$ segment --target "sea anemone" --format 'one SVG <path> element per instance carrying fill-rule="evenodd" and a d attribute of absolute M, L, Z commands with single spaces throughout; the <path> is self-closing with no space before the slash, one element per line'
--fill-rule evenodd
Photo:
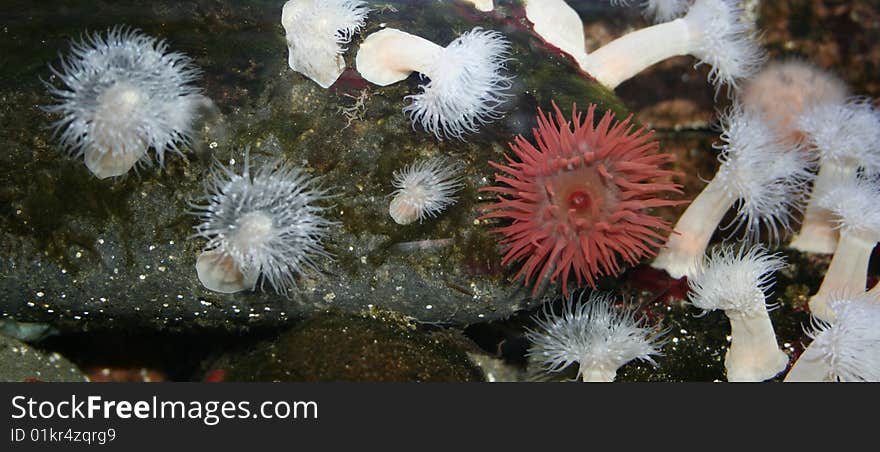
<path fill-rule="evenodd" d="M 813 318 L 811 328 L 807 329 L 807 335 L 813 340 L 796 361 L 785 378 L 785 382 L 880 382 L 880 304 L 880 300 L 862 296 L 852 299 L 838 299 L 831 302 L 832 309 L 838 315 L 832 324 Z"/>
<path fill-rule="evenodd" d="M 576 11 L 563 0 L 524 0 L 525 12 L 527 19 L 532 22 L 534 31 L 546 42 L 571 56 L 582 66 L 587 56 L 585 44 L 584 26 Z"/>
<path fill-rule="evenodd" d="M 391 28 L 370 34 L 361 45 L 356 58 L 357 69 L 367 81 L 384 86 L 403 80 L 415 71 L 429 78 L 428 82 L 419 86 L 422 92 L 406 97 L 411 102 L 403 109 L 412 121 L 440 139 L 454 137 L 462 140 L 465 134 L 478 131 L 481 126 L 501 118 L 503 114 L 501 107 L 510 96 L 511 78 L 503 74 L 510 45 L 501 33 L 476 27 L 458 37 L 445 48 L 423 38 Z"/>
<path fill-rule="evenodd" d="M 691 0 L 645 0 L 640 3 L 643 15 L 647 18 L 651 19 L 656 23 L 668 22 L 684 15 L 687 11 L 691 3 Z M 630 0 L 611 0 L 611 5 L 629 5 Z"/>
<path fill-rule="evenodd" d="M 494 0 L 463 0 L 467 3 L 470 3 L 477 9 L 484 12 L 492 11 L 494 8 Z"/>
<path fill-rule="evenodd" d="M 854 99 L 842 104 L 819 105 L 803 114 L 798 123 L 798 128 L 805 134 L 809 148 L 818 154 L 820 166 L 815 180 L 799 234 L 792 243 L 792 247 L 802 251 L 827 254 L 833 252 L 838 238 L 838 232 L 834 227 L 834 219 L 829 210 L 818 205 L 818 201 L 831 190 L 853 179 L 859 169 L 872 174 L 880 173 L 880 112 L 866 99 Z"/>
<path fill-rule="evenodd" d="M 691 3 L 691 0 L 647 0 L 642 2 L 642 9 L 644 16 L 652 19 L 656 23 L 661 23 L 670 21 L 685 15 Z"/>
<path fill-rule="evenodd" d="M 519 135 L 510 146 L 519 162 L 507 156 L 507 165 L 490 162 L 492 166 L 505 174 L 496 174 L 495 181 L 505 185 L 481 188 L 480 191 L 499 193 L 497 202 L 486 207 L 481 219 L 498 218 L 514 220 L 511 224 L 492 231 L 504 237 L 501 242 L 505 247 L 502 264 L 526 260 L 516 279 L 524 275 L 527 284 L 536 275 L 539 281 L 549 276 L 552 282 L 561 277 L 565 294 L 569 277 L 573 272 L 579 285 L 584 281 L 593 286 L 598 275 L 616 275 L 621 271 L 618 256 L 631 265 L 646 256 L 653 256 L 666 239 L 662 233 L 670 230 L 667 222 L 646 212 L 648 208 L 677 205 L 682 202 L 657 198 L 663 192 L 680 193 L 680 186 L 667 180 L 678 173 L 660 169 L 660 165 L 673 161 L 672 155 L 659 152 L 659 145 L 643 127 L 635 131 L 629 120 L 615 121 L 613 112 L 607 111 L 598 123 L 594 124 L 596 106 L 591 104 L 584 118 L 573 106 L 573 127 L 554 103 L 556 121 L 539 109 L 538 128 L 533 131 L 537 147 Z"/>
<path fill-rule="evenodd" d="M 736 204 L 737 215 L 729 227 L 732 234 L 744 226 L 746 238 L 755 241 L 759 240 L 763 229 L 768 233 L 771 242 L 778 242 L 782 233 L 791 230 L 791 215 L 800 209 L 806 183 L 812 178 L 809 170 L 811 162 L 807 154 L 795 144 L 783 142 L 757 113 L 734 107 L 725 114 L 721 121 L 723 143 L 719 157 L 721 165 L 715 176 L 691 204 L 675 225 L 676 234 L 671 235 L 666 247 L 658 255 L 651 266 L 664 270 L 675 279 L 692 275 L 704 255 L 712 235 L 730 208 Z"/>
<path fill-rule="evenodd" d="M 283 5 L 281 22 L 284 28 L 289 51 L 288 61 L 290 68 L 305 75 L 323 88 L 327 88 L 333 84 L 345 69 L 343 54 L 346 50 L 343 46 L 349 43 L 352 38 L 364 25 L 369 9 L 365 2 L 360 0 L 289 0 Z"/>
<path fill-rule="evenodd" d="M 85 164 L 91 172 L 101 179 L 126 174 L 137 162 L 150 162 L 146 155 L 149 148 L 154 149 L 159 166 L 163 165 L 166 150 L 181 154 L 180 147 L 189 143 L 197 108 L 204 100 L 198 88 L 192 85 L 200 73 L 182 53 L 169 53 L 165 42 L 146 35 L 138 30 L 117 26 L 103 34 L 95 33 L 71 44 L 70 57 L 62 58 L 60 69 L 49 67 L 63 86 L 45 83 L 57 103 L 42 108 L 48 112 L 58 114 L 62 117 L 52 125 L 62 147 L 75 157 L 83 156 Z"/>
<path fill-rule="evenodd" d="M 859 296 L 866 290 L 868 267 L 873 250 L 880 239 L 880 208 L 877 203 L 880 198 L 880 185 L 877 181 L 854 176 L 842 183 L 819 199 L 819 206 L 829 211 L 836 220 L 836 227 L 841 233 L 832 259 L 819 290 L 810 300 L 809 304 L 812 315 L 822 320 L 829 321 L 834 320 L 834 313 L 829 306 L 829 302 L 833 296 Z"/>
<path fill-rule="evenodd" d="M 434 217 L 456 201 L 454 194 L 463 187 L 459 174 L 463 167 L 458 163 L 451 163 L 443 156 L 419 161 L 406 167 L 400 172 L 395 171 L 393 185 L 396 189 L 393 194 L 393 198 L 389 206 L 389 213 L 396 223 L 403 225 L 409 224 L 417 220 L 421 221 L 428 217 Z"/>
<path fill-rule="evenodd" d="M 724 311 L 731 324 L 731 344 L 725 358 L 728 381 L 762 381 L 773 377 L 786 368 L 788 357 L 778 346 L 774 330 L 767 309 L 765 294 L 772 282 L 772 273 L 785 267 L 784 259 L 778 255 L 769 254 L 759 245 L 747 250 L 743 248 L 736 250 L 731 247 L 723 247 L 715 251 L 688 282 L 690 287 L 689 300 L 695 306 L 705 311 L 720 309 Z"/>
<path fill-rule="evenodd" d="M 612 89 L 649 67 L 668 58 L 681 55 L 691 55 L 699 59 L 698 64 L 710 64 L 709 81 L 719 89 L 723 85 L 736 89 L 739 80 L 746 78 L 757 72 L 765 59 L 764 51 L 758 46 L 752 24 L 744 19 L 743 11 L 736 0 L 696 0 L 684 17 L 629 33 L 586 55 L 583 40 L 578 37 L 582 35 L 582 22 L 578 19 L 576 24 L 569 7 L 560 0 L 541 1 L 527 0 L 526 5 L 526 15 L 535 25 L 535 31 L 551 44 L 571 53 L 582 69 L 608 88 Z M 550 31 L 546 35 L 541 32 L 545 30 Z M 553 11 L 543 10 L 545 6 Z"/>
<path fill-rule="evenodd" d="M 564 304 L 561 315 L 557 315 L 549 304 L 545 305 L 541 317 L 533 317 L 539 330 L 528 330 L 526 335 L 532 344 L 528 352 L 529 358 L 540 365 L 543 371 L 550 373 L 560 372 L 575 362 L 579 365 L 578 378 L 585 382 L 614 382 L 618 368 L 633 360 L 640 360 L 658 366 L 653 357 L 661 355 L 663 332 L 647 326 L 645 316 L 637 317 L 634 308 L 617 308 L 613 296 L 594 292 L 584 302 L 582 292 L 575 305 L 574 296 L 570 297 Z"/>
<path fill-rule="evenodd" d="M 332 222 L 320 217 L 325 208 L 314 204 L 328 198 L 328 193 L 300 169 L 278 162 L 266 164 L 252 174 L 247 154 L 241 176 L 218 162 L 205 182 L 206 194 L 199 200 L 205 203 L 191 203 L 193 214 L 198 215 L 201 223 L 195 227 L 195 236 L 209 240 L 195 264 L 199 279 L 205 287 L 216 292 L 229 293 L 254 289 L 260 276 L 280 294 L 285 295 L 296 286 L 295 278 L 307 270 L 318 271 L 316 259 L 329 257 L 321 242 Z"/>
<path fill-rule="evenodd" d="M 740 97 L 743 107 L 760 113 L 778 135 L 791 142 L 801 141 L 804 135 L 797 126 L 798 118 L 804 113 L 819 105 L 843 104 L 848 96 L 848 90 L 844 82 L 834 75 L 805 61 L 791 59 L 783 61 L 774 61 L 769 63 L 743 86 Z"/>

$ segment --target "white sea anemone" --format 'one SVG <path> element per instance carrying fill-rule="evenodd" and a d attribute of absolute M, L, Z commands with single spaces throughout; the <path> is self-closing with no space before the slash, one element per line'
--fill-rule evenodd
<path fill-rule="evenodd" d="M 345 69 L 344 48 L 364 25 L 369 9 L 365 2 L 360 0 L 289 0 L 283 5 L 281 22 L 285 30 L 289 53 L 288 61 L 290 68 L 303 74 L 317 83 L 323 88 L 327 88 L 335 82 Z"/>
<path fill-rule="evenodd" d="M 326 209 L 314 203 L 328 198 L 327 192 L 300 169 L 277 162 L 264 165 L 252 174 L 246 155 L 243 173 L 239 175 L 218 163 L 205 183 L 206 193 L 199 201 L 205 202 L 190 204 L 201 222 L 197 227 L 195 236 L 209 240 L 197 262 L 198 277 L 205 287 L 214 291 L 228 293 L 254 289 L 260 276 L 280 294 L 285 295 L 296 286 L 295 278 L 307 270 L 318 271 L 317 259 L 329 257 L 321 242 L 332 223 L 320 215 Z"/>
<path fill-rule="evenodd" d="M 837 299 L 831 302 L 831 306 L 836 314 L 836 320 L 832 323 L 813 318 L 811 328 L 807 329 L 807 335 L 814 340 L 799 357 L 785 378 L 785 382 L 880 382 L 880 304 L 878 300 L 862 296 L 852 299 Z"/>
<path fill-rule="evenodd" d="M 736 89 L 739 80 L 749 77 L 758 70 L 765 60 L 765 53 L 757 43 L 753 23 L 745 20 L 743 11 L 736 0 L 696 0 L 683 17 L 629 33 L 586 55 L 584 45 L 578 42 L 583 26 L 579 20 L 575 26 L 568 6 L 560 0 L 526 0 L 526 15 L 535 25 L 535 32 L 541 34 L 541 30 L 553 30 L 544 39 L 562 49 L 570 52 L 584 70 L 604 85 L 612 89 L 654 64 L 674 56 L 691 55 L 699 60 L 697 64 L 709 64 L 711 68 L 708 79 L 719 89 L 723 85 Z M 680 8 L 675 2 L 663 2 L 665 7 Z M 558 9 L 559 13 L 541 11 L 544 7 Z M 537 15 L 530 16 L 530 5 Z"/>
<path fill-rule="evenodd" d="M 798 122 L 798 128 L 806 137 L 808 145 L 818 154 L 820 164 L 818 173 L 812 190 L 801 230 L 797 238 L 793 241 L 792 246 L 802 251 L 821 253 L 830 253 L 834 251 L 839 234 L 833 227 L 834 220 L 829 211 L 816 203 L 831 190 L 852 179 L 860 168 L 871 174 L 880 173 L 880 112 L 866 99 L 854 99 L 846 103 L 819 105 L 805 113 Z"/>
<path fill-rule="evenodd" d="M 465 2 L 472 4 L 475 8 L 481 11 L 486 12 L 492 11 L 494 8 L 494 0 L 465 0 Z"/>
<path fill-rule="evenodd" d="M 585 302 L 582 293 L 575 304 L 574 295 L 565 301 L 561 315 L 557 315 L 549 304 L 544 307 L 541 317 L 534 317 L 538 330 L 528 330 L 526 336 L 532 343 L 528 355 L 547 372 L 559 372 L 576 362 L 579 364 L 578 377 L 584 381 L 610 382 L 615 379 L 617 370 L 628 362 L 636 359 L 657 365 L 652 357 L 661 355 L 663 332 L 647 326 L 645 317 L 637 317 L 633 308 L 617 308 L 612 295 L 593 292 Z"/>
<path fill-rule="evenodd" d="M 563 0 L 523 0 L 527 19 L 532 22 L 534 31 L 546 42 L 571 56 L 582 66 L 587 56 L 584 29 L 583 23 L 575 10 Z"/>
<path fill-rule="evenodd" d="M 61 60 L 60 69 L 49 67 L 63 86 L 45 83 L 57 103 L 43 108 L 62 117 L 52 125 L 62 147 L 75 157 L 83 156 L 86 166 L 100 179 L 126 174 L 137 162 L 148 162 L 147 149 L 152 148 L 161 167 L 164 163 L 165 152 L 170 151 L 183 155 L 180 148 L 190 141 L 197 108 L 204 100 L 199 89 L 191 84 L 199 77 L 199 72 L 184 54 L 168 51 L 168 45 L 135 29 L 120 26 L 109 29 L 105 34 L 94 33 L 71 45 L 70 56 Z"/>
<path fill-rule="evenodd" d="M 419 86 L 422 93 L 406 96 L 411 103 L 403 109 L 413 122 L 440 139 L 454 137 L 462 140 L 465 134 L 477 132 L 481 126 L 501 118 L 503 114 L 501 107 L 511 95 L 507 92 L 511 87 L 511 78 L 503 74 L 510 45 L 501 33 L 476 27 L 458 37 L 445 48 L 417 36 L 390 28 L 372 34 L 362 43 L 356 58 L 357 69 L 366 80 L 384 86 L 406 79 L 414 70 L 430 80 Z"/>
<path fill-rule="evenodd" d="M 393 198 L 389 206 L 389 212 L 392 218 L 399 224 L 404 225 L 409 224 L 417 220 L 420 222 L 426 218 L 435 216 L 457 201 L 454 194 L 463 187 L 460 174 L 462 167 L 459 163 L 453 163 L 442 157 L 438 157 L 419 161 L 406 167 L 400 172 L 395 171 L 393 185 L 396 189 L 393 194 Z"/>
<path fill-rule="evenodd" d="M 641 3 L 643 12 L 646 17 L 650 18 L 656 23 L 668 22 L 684 15 L 687 11 L 691 3 L 691 0 L 646 0 Z"/>
<path fill-rule="evenodd" d="M 782 61 L 771 61 L 742 87 L 740 99 L 744 108 L 757 111 L 768 121 L 777 134 L 792 142 L 802 141 L 803 135 L 797 125 L 799 117 L 804 113 L 818 106 L 844 103 L 848 95 L 848 87 L 839 77 L 808 62 L 796 59 L 789 59 Z"/>
<path fill-rule="evenodd" d="M 691 3 L 691 0 L 646 0 L 640 2 L 643 14 L 646 18 L 650 18 L 656 23 L 668 22 L 684 15 L 687 11 Z M 626 6 L 630 4 L 630 0 L 610 0 L 611 4 L 616 6 L 619 5 Z"/>
<path fill-rule="evenodd" d="M 782 256 L 769 254 L 759 245 L 748 249 L 735 250 L 731 247 L 723 247 L 713 253 L 688 282 L 690 287 L 689 300 L 695 306 L 705 311 L 720 309 L 725 311 L 731 326 L 731 345 L 725 358 L 728 381 L 761 381 L 771 378 L 784 370 L 788 362 L 788 357 L 778 346 L 775 334 L 767 309 L 765 294 L 772 282 L 772 273 L 786 267 Z"/>
<path fill-rule="evenodd" d="M 728 210 L 735 205 L 738 213 L 730 226 L 732 233 L 744 226 L 747 240 L 758 241 L 762 231 L 767 231 L 771 242 L 776 242 L 784 232 L 791 230 L 791 214 L 800 210 L 806 183 L 812 178 L 809 169 L 811 162 L 807 154 L 795 144 L 785 142 L 777 136 L 759 114 L 735 106 L 725 114 L 722 120 L 720 167 L 715 176 L 691 204 L 675 225 L 676 234 L 671 235 L 665 248 L 660 251 L 652 264 L 656 268 L 664 269 L 675 278 L 692 275 L 704 254 L 712 235 Z"/>
<path fill-rule="evenodd" d="M 858 296 L 866 290 L 868 267 L 873 250 L 880 238 L 880 208 L 877 203 L 880 198 L 880 184 L 875 180 L 852 176 L 849 180 L 842 182 L 818 200 L 818 206 L 830 212 L 835 222 L 835 228 L 840 231 L 840 238 L 837 243 L 833 257 L 819 290 L 810 300 L 809 304 L 812 315 L 822 320 L 829 321 L 834 320 L 834 311 L 830 309 L 829 303 L 833 296 Z"/>

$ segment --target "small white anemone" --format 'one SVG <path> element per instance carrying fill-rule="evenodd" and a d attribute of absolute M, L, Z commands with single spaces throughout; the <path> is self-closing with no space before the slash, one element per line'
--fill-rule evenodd
<path fill-rule="evenodd" d="M 838 233 L 833 226 L 833 218 L 828 210 L 818 205 L 818 201 L 831 190 L 854 177 L 859 168 L 871 174 L 880 173 L 880 112 L 866 99 L 854 99 L 848 102 L 840 104 L 820 105 L 806 112 L 798 122 L 798 128 L 805 135 L 809 147 L 818 154 L 820 165 L 805 214 L 803 224 L 799 234 L 791 246 L 802 251 L 828 254 L 833 252 L 838 239 Z"/>
<path fill-rule="evenodd" d="M 618 368 L 633 360 L 641 360 L 656 366 L 653 357 L 662 355 L 661 350 L 663 343 L 661 339 L 665 332 L 647 326 L 645 316 L 637 317 L 634 309 L 629 307 L 616 308 L 614 298 L 609 294 L 593 292 L 584 302 L 582 292 L 576 301 L 573 295 L 565 301 L 560 316 L 554 312 L 551 303 L 544 306 L 541 316 L 533 317 L 539 329 L 527 331 L 526 335 L 532 344 L 528 352 L 529 358 L 541 366 L 542 370 L 549 373 L 560 372 L 575 362 L 579 364 L 578 377 L 584 382 L 614 382 Z"/>
<path fill-rule="evenodd" d="M 647 0 L 641 3 L 644 16 L 652 19 L 654 23 L 661 23 L 670 21 L 678 18 L 686 14 L 691 3 L 691 0 Z"/>
<path fill-rule="evenodd" d="M 770 62 L 752 78 L 748 80 L 741 91 L 740 99 L 744 107 L 761 113 L 779 135 L 792 142 L 802 141 L 804 135 L 798 128 L 797 123 L 801 115 L 817 106 L 844 103 L 848 96 L 848 87 L 839 77 L 808 62 L 797 59 L 787 60 Z"/>
<path fill-rule="evenodd" d="M 761 246 L 738 250 L 725 246 L 713 252 L 699 270 L 688 282 L 690 288 L 689 299 L 694 306 L 705 311 L 722 309 L 730 321 L 731 329 L 731 344 L 725 358 L 728 381 L 762 381 L 772 378 L 786 368 L 788 357 L 779 347 L 768 312 L 765 293 L 772 283 L 772 274 L 786 266 L 782 256 L 767 253 Z"/>
<path fill-rule="evenodd" d="M 477 9 L 484 12 L 488 12 L 494 10 L 494 0 L 463 0 L 467 3 L 470 3 Z"/>
<path fill-rule="evenodd" d="M 501 107 L 511 95 L 507 92 L 511 87 L 511 78 L 503 74 L 509 51 L 509 43 L 501 33 L 476 27 L 458 37 L 445 48 L 423 38 L 391 28 L 371 34 L 362 43 L 356 58 L 357 69 L 367 81 L 384 86 L 403 80 L 415 71 L 428 78 L 428 82 L 420 85 L 421 93 L 407 96 L 411 103 L 403 109 L 413 122 L 440 139 L 454 137 L 462 140 L 465 134 L 478 131 L 481 126 L 501 118 L 503 114 Z"/>
<path fill-rule="evenodd" d="M 199 279 L 205 287 L 216 292 L 229 293 L 254 289 L 260 276 L 280 294 L 285 295 L 296 286 L 295 278 L 307 270 L 318 271 L 317 258 L 330 258 L 321 242 L 332 222 L 320 217 L 325 208 L 314 204 L 328 198 L 327 191 L 317 187 L 315 181 L 299 169 L 279 162 L 270 162 L 251 174 L 248 156 L 246 154 L 243 174 L 238 174 L 218 163 L 205 183 L 206 194 L 200 199 L 204 204 L 192 203 L 193 212 L 201 220 L 194 235 L 208 240 L 196 264 Z"/>
<path fill-rule="evenodd" d="M 45 83 L 57 104 L 43 107 L 46 112 L 62 115 L 52 126 L 62 147 L 75 157 L 82 156 L 87 167 L 96 176 L 102 179 L 125 174 L 139 162 L 150 163 L 147 151 L 152 148 L 161 167 L 164 163 L 165 152 L 170 151 L 182 155 L 180 148 L 189 143 L 198 107 L 206 100 L 192 84 L 200 74 L 185 54 L 168 51 L 168 45 L 135 29 L 118 26 L 108 30 L 105 34 L 94 33 L 71 45 L 70 55 L 61 61 L 60 69 L 49 67 L 62 86 Z"/>
<path fill-rule="evenodd" d="M 830 303 L 836 315 L 836 319 L 832 324 L 813 317 L 811 328 L 807 329 L 807 335 L 813 340 L 796 361 L 785 378 L 785 382 L 880 382 L 880 304 L 879 300 L 861 296 L 851 299 L 836 299 Z"/>
<path fill-rule="evenodd" d="M 429 217 L 434 217 L 451 205 L 455 203 L 457 199 L 454 195 L 462 186 L 462 181 L 459 174 L 463 166 L 458 162 L 453 163 L 442 157 L 429 158 L 407 166 L 401 172 L 395 171 L 393 185 L 396 189 L 393 194 L 393 198 L 389 206 L 389 215 L 399 224 L 404 225 L 409 224 L 417 220 L 420 222 Z"/>
<path fill-rule="evenodd" d="M 743 10 L 736 0 L 696 0 L 683 17 L 638 30 L 625 35 L 586 55 L 583 41 L 579 40 L 583 26 L 579 19 L 575 25 L 570 12 L 562 14 L 568 6 L 560 0 L 541 1 L 529 0 L 525 3 L 527 16 L 535 25 L 535 31 L 552 44 L 570 53 L 579 63 L 581 68 L 601 83 L 611 89 L 660 61 L 679 55 L 692 55 L 699 60 L 697 65 L 706 64 L 711 66 L 708 78 L 719 90 L 722 85 L 737 89 L 738 81 L 746 78 L 757 72 L 765 60 L 765 54 L 762 48 L 758 45 L 753 23 L 745 19 Z M 544 6 L 558 9 L 559 13 L 541 11 Z M 535 14 L 530 16 L 530 4 Z M 550 32 L 542 35 L 542 30 Z"/>
<path fill-rule="evenodd" d="M 880 239 L 880 207 L 877 202 L 880 198 L 880 185 L 877 181 L 854 176 L 841 183 L 818 200 L 818 206 L 829 211 L 836 222 L 835 228 L 840 231 L 840 238 L 836 246 L 833 257 L 819 290 L 810 300 L 809 305 L 812 314 L 821 320 L 834 321 L 834 311 L 830 309 L 829 303 L 834 295 L 845 296 L 854 296 L 862 294 L 866 290 L 868 268 L 872 252 L 876 244 Z"/>
<path fill-rule="evenodd" d="M 674 227 L 676 233 L 671 235 L 665 248 L 660 251 L 652 264 L 655 268 L 664 269 L 673 277 L 691 276 L 702 259 L 711 238 L 729 208 L 736 206 L 737 212 L 735 219 L 726 228 L 731 229 L 731 235 L 743 227 L 747 240 L 759 241 L 762 231 L 768 232 L 770 242 L 777 242 L 784 233 L 791 230 L 791 215 L 800 210 L 805 187 L 812 175 L 809 170 L 812 161 L 798 146 L 781 140 L 759 114 L 735 106 L 721 118 L 723 144 L 719 158 L 721 165 L 715 176 L 685 211 Z"/>
<path fill-rule="evenodd" d="M 317 83 L 323 88 L 327 88 L 335 82 L 345 69 L 344 48 L 364 25 L 369 9 L 365 2 L 360 0 L 289 0 L 283 5 L 281 22 L 284 28 L 289 51 L 288 63 L 291 69 L 301 73 Z"/>
<path fill-rule="evenodd" d="M 646 0 L 640 2 L 642 13 L 645 17 L 651 19 L 655 23 L 667 22 L 683 16 L 687 11 L 691 3 L 691 0 Z M 617 5 L 626 6 L 630 4 L 630 0 L 610 0 L 611 4 L 617 6 Z"/>

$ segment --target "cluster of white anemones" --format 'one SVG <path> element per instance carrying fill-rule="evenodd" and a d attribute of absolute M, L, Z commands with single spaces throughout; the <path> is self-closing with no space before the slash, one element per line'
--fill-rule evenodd
<path fill-rule="evenodd" d="M 801 212 L 805 220 L 790 246 L 807 252 L 835 253 L 819 292 L 810 299 L 810 308 L 817 322 L 833 322 L 837 313 L 831 306 L 843 306 L 851 296 L 880 300 L 880 285 L 865 292 L 868 261 L 880 235 L 880 211 L 875 205 L 880 193 L 880 114 L 869 99 L 850 98 L 845 84 L 836 77 L 799 60 L 769 63 L 762 70 L 765 54 L 756 43 L 754 25 L 747 20 L 739 2 L 732 0 L 650 0 L 642 2 L 643 12 L 659 24 L 626 35 L 590 53 L 586 50 L 582 24 L 576 12 L 563 0 L 525 0 L 526 12 L 536 32 L 552 45 L 571 55 L 581 68 L 611 89 L 653 64 L 674 55 L 689 54 L 710 65 L 709 80 L 718 87 L 743 88 L 732 109 L 721 118 L 720 170 L 679 219 L 669 240 L 652 264 L 676 278 L 687 276 L 691 284 L 691 302 L 700 308 L 725 310 L 731 321 L 732 343 L 726 360 L 729 380 L 764 380 L 782 372 L 789 358 L 777 346 L 763 296 L 773 271 L 783 268 L 781 260 L 749 245 L 765 237 L 773 245 L 795 231 L 794 221 Z M 729 246 L 705 256 L 712 236 L 731 207 L 736 209 L 727 238 L 744 233 L 738 252 Z M 855 345 L 858 341 L 838 341 L 850 350 L 834 354 L 860 360 L 868 369 L 877 360 Z M 862 371 L 860 379 L 879 379 L 876 373 Z M 611 0 L 612 4 L 627 5 L 629 0 Z"/>
<path fill-rule="evenodd" d="M 868 260 L 880 236 L 880 211 L 874 203 L 880 196 L 880 113 L 868 99 L 848 99 L 845 86 L 837 78 L 798 62 L 772 64 L 746 84 L 742 98 L 722 119 L 721 168 L 677 223 L 676 233 L 653 263 L 674 276 L 690 276 L 690 303 L 704 310 L 723 309 L 731 323 L 731 344 L 724 362 L 731 382 L 770 379 L 784 369 L 789 359 L 778 347 L 765 300 L 772 273 L 785 267 L 783 260 L 759 247 L 723 247 L 706 256 L 709 240 L 729 208 L 736 207 L 733 231 L 743 228 L 748 242 L 767 234 L 773 243 L 791 229 L 791 213 L 798 211 L 815 161 L 818 168 L 802 228 L 791 246 L 805 251 L 835 253 L 819 292 L 809 301 L 815 322 L 808 335 L 814 340 L 789 373 L 787 380 L 875 381 L 880 379 L 880 340 L 872 327 L 880 314 L 880 286 L 865 291 Z M 198 109 L 206 100 L 193 84 L 200 74 L 186 55 L 169 51 L 166 43 L 129 28 L 116 27 L 75 42 L 47 85 L 56 102 L 43 109 L 61 117 L 53 125 L 61 146 L 82 159 L 99 179 L 125 174 L 153 150 L 161 167 L 165 152 L 179 152 L 190 141 Z M 195 268 L 206 288 L 223 293 L 254 289 L 261 280 L 285 296 L 303 273 L 319 270 L 318 260 L 329 256 L 322 243 L 332 222 L 322 217 L 329 194 L 301 169 L 271 161 L 252 173 L 247 155 L 242 175 L 218 164 L 206 184 L 206 196 L 191 206 L 200 219 L 195 235 L 208 240 Z M 646 0 L 641 6 L 658 24 L 626 35 L 592 52 L 587 52 L 580 18 L 563 0 L 525 0 L 526 13 L 539 36 L 573 56 L 581 68 L 611 89 L 666 57 L 688 54 L 711 66 L 708 80 L 717 87 L 737 88 L 763 65 L 764 53 L 756 43 L 754 27 L 735 0 Z M 411 121 L 439 138 L 461 138 L 502 117 L 512 84 L 506 68 L 511 45 L 500 32 L 478 28 L 463 33 L 445 47 L 390 27 L 371 34 L 360 45 L 355 64 L 365 80 L 385 86 L 405 79 L 416 71 L 425 79 L 404 109 Z M 547 372 L 558 372 L 577 361 L 579 377 L 586 381 L 612 381 L 618 368 L 634 358 L 651 363 L 660 354 L 661 334 L 630 308 L 617 308 L 612 297 L 593 293 L 587 300 L 568 298 L 560 316 L 546 307 L 527 336 L 534 343 L 528 355 Z M 291 66 L 327 89 L 345 69 L 344 46 L 364 27 L 369 9 L 362 0 L 289 0 L 281 10 Z M 462 188 L 461 166 L 441 157 L 420 161 L 395 173 L 389 213 L 397 223 L 406 224 L 432 217 L 455 202 L 455 193 Z M 492 11 L 492 1 L 470 1 L 481 11 Z"/>
<path fill-rule="evenodd" d="M 781 140 L 760 116 L 741 107 L 734 107 L 722 119 L 720 167 L 715 176 L 681 216 L 674 228 L 677 233 L 670 236 L 666 247 L 660 251 L 651 266 L 667 271 L 674 278 L 693 275 L 703 259 L 711 237 L 731 207 L 736 206 L 736 215 L 733 221 L 731 234 L 743 227 L 747 240 L 757 241 L 763 233 L 776 243 L 780 236 L 791 229 L 791 214 L 799 210 L 805 187 L 811 178 L 809 156 L 796 144 Z"/>

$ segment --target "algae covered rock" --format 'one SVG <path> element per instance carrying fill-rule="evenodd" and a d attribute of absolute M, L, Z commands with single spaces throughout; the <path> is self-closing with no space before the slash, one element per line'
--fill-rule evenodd
<path fill-rule="evenodd" d="M 547 298 L 510 279 L 519 268 L 501 266 L 498 241 L 488 233 L 493 225 L 477 220 L 486 197 L 477 191 L 492 181 L 494 171 L 487 162 L 501 160 L 515 134 L 531 135 L 537 107 L 550 108 L 552 99 L 565 111 L 594 102 L 602 109 L 625 110 L 615 96 L 579 72 L 574 63 L 545 46 L 529 29 L 516 2 L 500 2 L 494 11 L 483 14 L 464 2 L 372 2 L 364 30 L 352 40 L 344 57 L 348 68 L 328 90 L 288 68 L 285 34 L 280 22 L 282 2 L 164 1 L 128 3 L 93 1 L 71 4 L 53 0 L 34 5 L 33 20 L 9 24 L 0 51 L 12 62 L 0 68 L 0 119 L 3 123 L 0 201 L 0 313 L 11 319 L 50 323 L 62 330 L 140 327 L 179 330 L 198 328 L 233 330 L 273 326 L 329 308 L 357 314 L 374 308 L 395 311 L 425 322 L 464 324 L 507 317 L 515 311 L 535 306 Z M 188 54 L 204 73 L 197 83 L 214 105 L 204 110 L 192 144 L 184 156 L 168 155 L 163 169 L 148 166 L 119 179 L 96 180 L 79 159 L 66 158 L 47 126 L 57 119 L 37 108 L 52 102 L 40 79 L 53 80 L 47 65 L 69 50 L 69 40 L 83 34 L 83 17 L 90 17 L 89 32 L 123 23 L 168 41 L 171 50 Z M 219 295 L 204 288 L 196 277 L 195 263 L 205 241 L 189 239 L 196 223 L 188 203 L 205 192 L 203 184 L 216 161 L 240 173 L 250 145 L 250 165 L 257 167 L 276 158 L 300 167 L 320 181 L 334 197 L 324 204 L 327 219 L 336 223 L 324 243 L 332 258 L 317 261 L 321 270 L 298 276 L 296 288 L 285 297 L 268 290 Z M 396 27 L 443 45 L 476 26 L 501 32 L 512 44 L 506 70 L 513 83 L 503 118 L 460 140 L 440 140 L 409 121 L 402 111 L 423 80 L 415 73 L 402 82 L 383 87 L 366 83 L 352 67 L 363 38 L 383 27 Z M 459 201 L 438 217 L 401 227 L 387 214 L 394 172 L 422 158 L 443 156 L 464 166 Z M 66 14 L 48 14 L 62 4 Z"/>
<path fill-rule="evenodd" d="M 230 353 L 220 358 L 208 373 L 208 380 L 239 381 L 480 381 L 484 378 L 479 369 L 473 365 L 465 351 L 470 346 L 463 337 L 446 331 L 424 332 L 400 320 L 379 315 L 362 317 L 325 313 L 314 316 L 274 339 L 260 344 L 250 349 Z"/>

